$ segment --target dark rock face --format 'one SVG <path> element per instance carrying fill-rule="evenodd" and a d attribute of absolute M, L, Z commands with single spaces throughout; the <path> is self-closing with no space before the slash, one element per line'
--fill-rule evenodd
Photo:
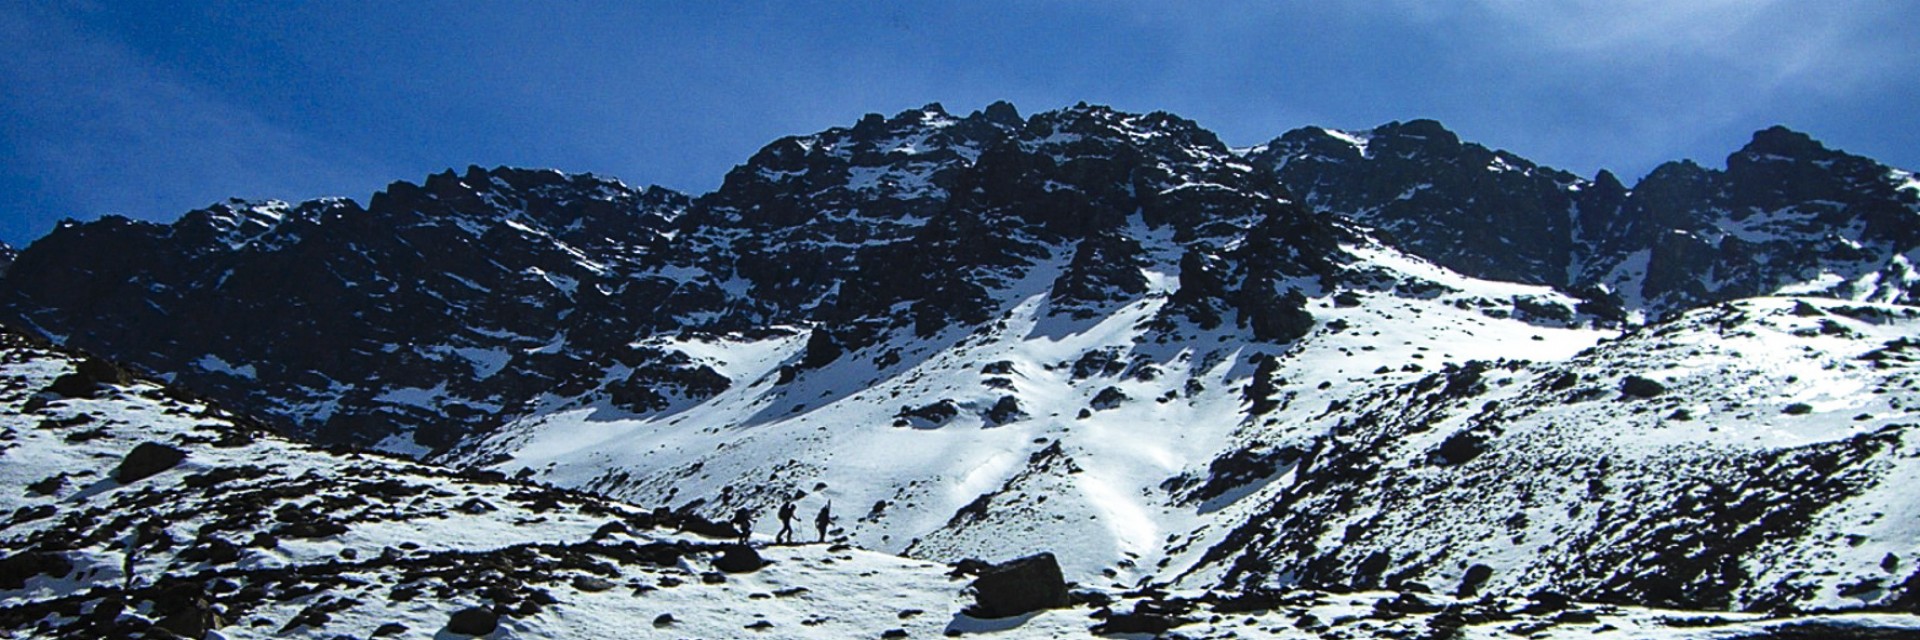
<path fill-rule="evenodd" d="M 1920 245 L 1920 225 L 1915 224 L 1920 194 L 1896 171 L 1867 159 L 1828 149 L 1804 134 L 1777 127 L 1757 132 L 1747 146 L 1728 157 L 1726 171 L 1714 171 L 1683 162 L 1659 167 L 1636 187 L 1617 217 L 1636 228 L 1628 245 L 1648 252 L 1642 296 L 1653 306 L 1670 310 L 1730 299 L 1765 294 L 1823 273 L 1839 276 L 1828 295 L 1893 300 L 1912 300 L 1910 268 L 1890 258 Z M 1593 269 L 1586 277 L 1627 290 L 1627 282 Z M 1595 265 L 1609 269 L 1627 258 L 1603 256 Z"/>
<path fill-rule="evenodd" d="M 296 205 L 232 202 L 197 211 L 168 226 L 110 218 L 87 224 L 65 224 L 22 255 L 0 288 L 8 320 L 50 330 L 147 370 L 166 372 L 203 393 L 328 441 L 367 444 L 410 430 L 415 441 L 428 447 L 449 444 L 465 425 L 484 426 L 543 388 L 588 392 L 576 374 L 586 366 L 645 365 L 650 354 L 626 346 L 632 325 L 672 321 L 624 312 L 703 294 L 701 283 L 680 283 L 649 275 L 663 260 L 665 231 L 688 203 L 684 196 L 659 189 L 636 189 L 598 178 L 537 171 L 472 169 L 431 176 L 422 186 L 396 182 L 364 208 L 342 199 Z"/>
<path fill-rule="evenodd" d="M 1605 198 L 1584 195 L 1579 177 L 1472 143 L 1462 143 L 1456 135 L 1430 119 L 1383 124 L 1358 138 L 1311 127 L 1289 132 L 1249 157 L 1257 166 L 1271 173 L 1315 210 L 1350 214 L 1361 222 L 1381 228 L 1402 242 L 1403 248 L 1464 273 L 1497 280 L 1563 285 L 1574 251 L 1574 214 L 1584 208 L 1606 208 Z"/>
<path fill-rule="evenodd" d="M 1341 286 L 1342 244 L 1359 240 L 1355 231 L 1292 202 L 1380 227 L 1406 248 L 1471 275 L 1569 287 L 1582 301 L 1579 313 L 1609 322 L 1772 289 L 1825 271 L 1879 288 L 1834 293 L 1903 300 L 1916 277 L 1888 257 L 1916 246 L 1916 189 L 1896 172 L 1783 129 L 1764 130 L 1720 172 L 1683 162 L 1662 166 L 1630 190 L 1608 173 L 1586 180 L 1467 142 L 1431 121 L 1391 123 L 1357 137 L 1315 129 L 1296 130 L 1243 158 L 1190 120 L 1082 105 L 1022 119 L 1006 104 L 960 118 L 931 106 L 770 144 L 701 199 L 585 176 L 505 168 L 436 174 L 420 184 L 395 183 L 368 202 L 221 203 L 164 226 L 115 218 L 63 226 L 19 255 L 0 282 L 0 319 L 33 326 L 177 381 L 326 442 L 441 448 L 520 414 L 542 393 L 651 413 L 710 396 L 736 383 L 678 352 L 635 339 L 667 332 L 743 332 L 777 322 L 816 327 L 799 369 L 824 367 L 899 330 L 922 336 L 985 322 L 1008 303 L 996 293 L 1050 258 L 1062 261 L 1048 294 L 1056 312 L 1083 317 L 1146 292 L 1142 267 L 1171 257 L 1149 253 L 1138 232 L 1170 233 L 1179 263 L 1155 266 L 1179 279 L 1162 321 L 1236 327 L 1267 343 L 1294 341 L 1316 326 L 1304 298 Z M 1519 314 L 1555 322 L 1563 310 L 1519 303 Z"/>
<path fill-rule="evenodd" d="M 1248 156 L 1316 211 L 1349 216 L 1389 233 L 1403 248 L 1471 276 L 1579 289 L 1600 285 L 1624 294 L 1655 316 L 1704 304 L 1770 293 L 1783 286 L 1814 280 L 1823 273 L 1838 277 L 1827 295 L 1899 301 L 1914 298 L 1912 268 L 1894 257 L 1920 246 L 1920 192 L 1908 175 L 1861 157 L 1830 150 L 1806 135 L 1777 126 L 1755 133 L 1752 143 L 1728 157 L 1724 172 L 1683 161 L 1661 165 L 1630 189 L 1605 170 L 1589 180 L 1460 140 L 1433 121 L 1412 121 L 1348 135 L 1310 127 L 1289 132 Z"/>
<path fill-rule="evenodd" d="M 173 468 L 186 459 L 187 455 L 186 451 L 164 444 L 153 442 L 143 442 L 132 450 L 115 470 L 114 479 L 123 484 L 130 484 Z"/>
<path fill-rule="evenodd" d="M 968 610 L 969 615 L 981 618 L 1002 618 L 1045 609 L 1065 607 L 1070 604 L 1069 594 L 1057 561 L 1051 553 L 1041 553 L 985 568 L 972 585 L 975 592 L 976 604 Z"/>
<path fill-rule="evenodd" d="M 1288 341 L 1312 326 L 1297 281 L 1324 277 L 1345 231 L 1289 202 L 1271 178 L 1252 171 L 1210 132 L 1168 113 L 1129 114 L 1087 104 L 1021 119 L 1009 105 L 956 118 L 935 105 L 772 143 L 728 175 L 719 191 L 694 199 L 658 188 L 637 189 L 596 176 L 502 168 L 435 174 L 420 184 L 396 182 L 367 201 L 323 200 L 300 204 L 229 202 L 190 213 L 169 226 L 114 218 L 66 224 L 22 253 L 0 283 L 0 320 L 35 327 L 174 380 L 297 434 L 332 443 L 436 451 L 528 412 L 538 398 L 563 398 L 647 414 L 706 398 L 737 383 L 660 342 L 668 337 L 760 331 L 774 324 L 815 327 L 803 356 L 782 379 L 833 363 L 892 335 L 935 336 L 951 328 L 981 326 L 1012 303 L 999 294 L 1045 264 L 1055 311 L 1080 317 L 1146 294 L 1145 266 L 1164 257 L 1147 250 L 1138 231 L 1167 236 L 1206 258 L 1181 274 L 1180 313 L 1213 327 L 1225 320 L 1265 341 Z"/>
<path fill-rule="evenodd" d="M 1147 265 L 1139 242 L 1114 231 L 1107 231 L 1080 241 L 1076 247 L 1071 261 L 1052 287 L 1052 300 L 1056 313 L 1069 313 L 1078 318 L 1094 317 L 1103 306 L 1133 299 L 1147 290 L 1147 282 L 1140 269 Z"/>

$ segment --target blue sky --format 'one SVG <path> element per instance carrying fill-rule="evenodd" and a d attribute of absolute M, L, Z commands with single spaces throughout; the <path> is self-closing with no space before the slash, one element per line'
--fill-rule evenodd
<path fill-rule="evenodd" d="M 1196 120 L 1236 146 L 1260 143 L 1299 125 L 1364 128 L 1394 120 L 1433 117 L 1471 140 L 1584 174 L 1608 167 L 1630 182 L 1661 161 L 1688 157 L 1716 167 L 1755 130 L 1777 123 L 1805 131 L 1834 146 L 1907 168 L 1920 168 L 1920 1 L 1568 0 L 1165 2 L 1027 0 L 1023 2 L 411 2 L 10 2 L 0 3 L 0 239 L 18 245 L 44 234 L 62 217 L 89 219 L 109 212 L 162 221 L 227 197 L 299 199 L 335 194 L 362 200 L 387 183 L 466 164 L 555 167 L 699 193 L 716 187 L 727 169 L 779 136 L 851 124 L 866 112 L 892 113 L 936 101 L 959 114 L 1005 98 L 1027 113 L 1088 101 L 1134 111 L 1167 110 Z"/>

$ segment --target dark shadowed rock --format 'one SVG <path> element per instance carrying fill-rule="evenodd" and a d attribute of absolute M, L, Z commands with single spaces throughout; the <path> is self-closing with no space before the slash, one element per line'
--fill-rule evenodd
<path fill-rule="evenodd" d="M 0 589 L 16 590 L 21 589 L 29 578 L 42 575 L 57 577 L 64 577 L 74 569 L 72 563 L 63 554 L 48 552 L 25 552 L 10 556 L 0 561 Z"/>
<path fill-rule="evenodd" d="M 751 546 L 739 544 L 724 545 L 722 555 L 714 561 L 715 568 L 727 573 L 747 573 L 756 571 L 764 565 L 764 561 Z"/>
<path fill-rule="evenodd" d="M 1493 572 L 1490 566 L 1482 564 L 1475 564 L 1466 571 L 1456 592 L 1457 596 L 1463 598 L 1473 597 L 1478 594 L 1480 588 L 1492 577 Z"/>
<path fill-rule="evenodd" d="M 1486 448 L 1486 441 L 1484 437 L 1469 431 L 1460 431 L 1447 438 L 1432 454 L 1432 460 L 1443 465 L 1458 465 L 1469 461 L 1483 453 Z"/>
<path fill-rule="evenodd" d="M 53 381 L 47 389 L 58 395 L 69 398 L 92 398 L 103 384 L 122 385 L 132 382 L 132 377 L 124 370 L 110 362 L 96 358 L 88 357 L 80 360 L 76 365 L 76 371 L 60 376 Z"/>
<path fill-rule="evenodd" d="M 1050 553 L 1041 553 L 985 568 L 972 585 L 977 603 L 968 610 L 969 615 L 981 618 L 1003 618 L 1039 610 L 1064 607 L 1070 604 L 1069 593 L 1056 558 Z"/>
<path fill-rule="evenodd" d="M 483 636 L 494 632 L 499 626 L 499 615 L 488 608 L 480 607 L 473 607 L 458 611 L 451 615 L 446 630 L 452 633 L 471 636 Z"/>
<path fill-rule="evenodd" d="M 1656 381 L 1638 376 L 1628 376 L 1621 382 L 1621 391 L 1624 395 L 1637 398 L 1651 398 L 1660 395 L 1666 391 L 1666 386 Z"/>
<path fill-rule="evenodd" d="M 146 478 L 175 467 L 187 457 L 187 452 L 171 446 L 154 442 L 145 442 L 135 447 L 123 460 L 114 473 L 114 479 L 123 484 L 129 484 Z"/>
<path fill-rule="evenodd" d="M 1011 395 L 1001 397 L 988 411 L 986 416 L 991 423 L 996 425 L 1014 422 L 1027 418 L 1028 414 L 1023 410 L 1017 398 Z"/>
<path fill-rule="evenodd" d="M 208 600 L 201 584 L 188 582 L 169 586 L 154 602 L 154 613 L 161 616 L 155 626 L 183 638 L 203 638 L 210 632 L 226 625 L 226 621 Z"/>

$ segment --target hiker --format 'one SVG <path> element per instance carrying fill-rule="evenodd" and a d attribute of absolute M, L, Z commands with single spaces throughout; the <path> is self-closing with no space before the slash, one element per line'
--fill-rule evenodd
<path fill-rule="evenodd" d="M 831 501 L 830 501 L 820 509 L 815 517 L 814 522 L 818 532 L 819 542 L 824 542 L 828 527 L 832 518 L 830 511 L 831 507 Z"/>
<path fill-rule="evenodd" d="M 123 591 L 131 591 L 136 581 L 136 569 L 138 565 L 140 552 L 144 547 L 152 545 L 164 532 L 165 522 L 149 512 L 147 519 L 131 528 L 124 542 L 125 551 L 123 565 Z"/>
<path fill-rule="evenodd" d="M 739 535 L 739 543 L 744 545 L 750 542 L 752 522 L 753 517 L 750 510 L 744 507 L 737 510 L 732 523 Z"/>
<path fill-rule="evenodd" d="M 776 543 L 791 543 L 793 534 L 791 523 L 795 516 L 795 507 L 792 501 L 790 500 L 784 502 L 779 509 L 778 513 L 782 526 L 776 537 Z"/>

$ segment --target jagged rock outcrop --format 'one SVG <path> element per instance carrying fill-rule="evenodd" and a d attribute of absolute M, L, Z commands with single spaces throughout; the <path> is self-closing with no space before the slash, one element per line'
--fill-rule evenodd
<path fill-rule="evenodd" d="M 1827 148 L 1805 134 L 1776 126 L 1756 133 L 1750 144 L 1728 157 L 1724 172 L 1683 160 L 1662 165 L 1630 188 L 1606 170 L 1589 180 L 1467 142 L 1432 121 L 1416 120 L 1353 133 L 1309 127 L 1292 131 L 1248 154 L 1249 159 L 1318 211 L 1346 216 L 1384 230 L 1404 248 L 1462 273 L 1490 279 L 1545 284 L 1571 290 L 1603 286 L 1626 297 L 1632 307 L 1656 316 L 1710 303 L 1788 290 L 1878 301 L 1909 301 L 1920 278 L 1902 256 L 1920 245 L 1920 186 L 1909 173 Z"/>

